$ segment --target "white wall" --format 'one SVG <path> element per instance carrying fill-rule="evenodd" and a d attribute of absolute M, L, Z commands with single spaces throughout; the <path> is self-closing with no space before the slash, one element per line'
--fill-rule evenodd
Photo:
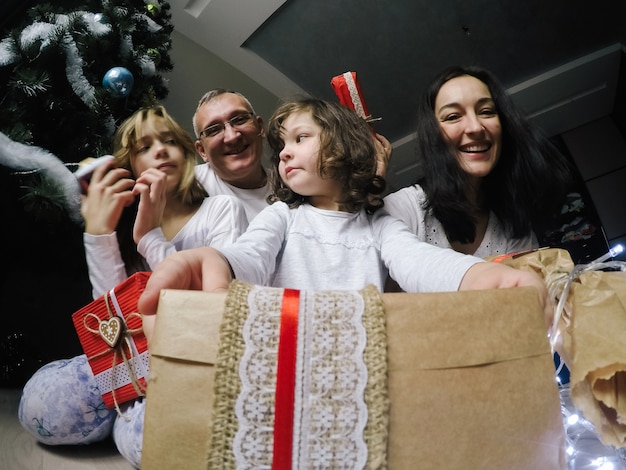
<path fill-rule="evenodd" d="M 169 85 L 169 95 L 162 103 L 171 115 L 193 135 L 192 118 L 199 100 L 205 92 L 218 87 L 232 89 L 246 95 L 251 102 L 257 114 L 267 120 L 278 102 L 278 98 L 256 82 L 246 76 L 216 56 L 175 30 L 172 34 L 172 48 L 170 55 L 173 65 L 173 71 L 166 75 Z"/>

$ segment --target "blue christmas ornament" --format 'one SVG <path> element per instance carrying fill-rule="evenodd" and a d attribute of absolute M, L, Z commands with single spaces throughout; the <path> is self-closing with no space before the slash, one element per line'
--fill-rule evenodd
<path fill-rule="evenodd" d="M 107 71 L 103 78 L 102 83 L 103 87 L 111 91 L 114 96 L 119 98 L 128 96 L 133 88 L 134 82 L 134 78 L 131 72 L 127 69 L 123 67 L 114 67 Z"/>

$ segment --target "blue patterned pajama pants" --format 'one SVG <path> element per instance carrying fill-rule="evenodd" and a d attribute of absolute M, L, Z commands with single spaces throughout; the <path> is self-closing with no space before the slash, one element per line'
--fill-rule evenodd
<path fill-rule="evenodd" d="M 120 405 L 122 416 L 115 411 L 106 408 L 85 355 L 80 355 L 71 359 L 54 361 L 42 367 L 31 377 L 24 387 L 18 410 L 20 424 L 41 443 L 49 445 L 73 445 L 88 444 L 103 440 L 112 435 L 114 441 L 120 453 L 136 468 L 140 468 L 145 404 L 143 397 Z"/>

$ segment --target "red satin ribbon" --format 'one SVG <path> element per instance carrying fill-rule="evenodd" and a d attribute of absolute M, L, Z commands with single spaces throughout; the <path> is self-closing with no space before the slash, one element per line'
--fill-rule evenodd
<path fill-rule="evenodd" d="M 272 470 L 290 470 L 292 466 L 293 432 L 293 425 L 296 367 L 296 359 L 298 328 L 298 316 L 300 291 L 291 289 L 285 289 L 282 302 L 277 364 L 277 376 L 275 400 L 273 457 Z"/>

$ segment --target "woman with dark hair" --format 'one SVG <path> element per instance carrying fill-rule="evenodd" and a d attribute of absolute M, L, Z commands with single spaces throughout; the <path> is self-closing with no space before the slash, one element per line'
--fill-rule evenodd
<path fill-rule="evenodd" d="M 385 197 L 385 206 L 389 213 L 405 222 L 422 241 L 481 257 L 514 252 L 537 247 L 538 243 L 533 229 L 559 211 L 571 181 L 569 162 L 550 141 L 522 115 L 498 80 L 488 71 L 482 68 L 454 66 L 441 72 L 425 90 L 417 110 L 417 152 L 418 177 L 415 185 L 400 190 Z"/>

